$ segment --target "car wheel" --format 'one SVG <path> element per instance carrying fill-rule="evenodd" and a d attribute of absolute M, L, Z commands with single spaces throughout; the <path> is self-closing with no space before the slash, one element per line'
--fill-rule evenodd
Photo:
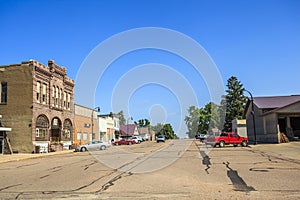
<path fill-rule="evenodd" d="M 241 146 L 246 147 L 247 146 L 247 142 L 246 141 L 242 141 Z"/>
<path fill-rule="evenodd" d="M 81 152 L 84 152 L 88 150 L 84 147 L 82 147 L 81 150 Z"/>
<path fill-rule="evenodd" d="M 100 150 L 105 150 L 106 148 L 106 146 L 102 145 L 100 148 Z"/>
<path fill-rule="evenodd" d="M 221 148 L 225 146 L 225 142 L 224 141 L 220 141 L 220 144 L 219 145 Z"/>

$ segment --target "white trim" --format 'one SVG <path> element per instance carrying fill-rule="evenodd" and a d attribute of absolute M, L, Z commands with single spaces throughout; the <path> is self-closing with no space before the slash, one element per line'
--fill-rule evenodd
<path fill-rule="evenodd" d="M 0 127 L 0 131 L 12 131 L 12 128 Z"/>

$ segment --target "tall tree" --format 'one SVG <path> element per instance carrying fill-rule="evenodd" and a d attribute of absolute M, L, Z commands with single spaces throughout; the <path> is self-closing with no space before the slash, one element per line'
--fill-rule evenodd
<path fill-rule="evenodd" d="M 232 120 L 236 118 L 238 119 L 242 119 L 243 113 L 247 98 L 244 96 L 243 91 L 244 91 L 243 84 L 237 79 L 238 78 L 233 76 L 228 79 L 227 84 L 227 88 L 226 93 L 227 91 L 226 98 L 226 114 L 224 126 L 223 130 L 226 131 L 232 131 Z"/>
<path fill-rule="evenodd" d="M 171 124 L 165 124 L 161 127 L 163 128 L 155 135 L 164 135 L 166 139 L 178 139 L 178 137 L 174 132 L 172 127 Z"/>
<path fill-rule="evenodd" d="M 195 135 L 199 133 L 199 125 L 200 117 L 199 110 L 198 108 L 194 106 L 190 106 L 188 110 L 189 116 L 186 116 L 184 120 L 185 120 L 186 126 L 187 124 L 189 138 L 193 138 Z"/>
<path fill-rule="evenodd" d="M 119 115 L 119 121 L 120 125 L 125 125 L 126 121 L 126 119 L 125 119 L 123 111 L 122 110 L 116 115 Z"/>

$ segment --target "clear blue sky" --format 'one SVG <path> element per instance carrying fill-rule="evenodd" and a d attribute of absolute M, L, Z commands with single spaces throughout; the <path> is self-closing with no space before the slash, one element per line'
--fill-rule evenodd
<path fill-rule="evenodd" d="M 254 96 L 286 95 L 300 94 L 300 1 L 282 0 L 221 1 L 183 0 L 102 0 L 95 1 L 83 0 L 41 1 L 37 0 L 0 0 L 0 56 L 0 65 L 10 64 L 33 59 L 45 64 L 51 58 L 58 64 L 67 67 L 67 74 L 76 81 L 80 67 L 89 54 L 102 42 L 114 35 L 131 29 L 147 27 L 161 27 L 179 32 L 191 38 L 197 42 L 204 48 L 216 65 L 224 84 L 230 76 L 236 76 Z M 112 106 L 114 91 L 122 83 L 121 89 L 127 85 L 122 79 L 140 66 L 149 63 L 156 63 L 164 65 L 171 71 L 173 71 L 186 79 L 195 93 L 200 107 L 210 101 L 209 94 L 204 80 L 185 60 L 171 53 L 155 49 L 146 49 L 125 54 L 113 62 L 99 79 L 93 105 L 79 95 L 75 94 L 76 103 L 91 107 L 100 106 L 103 113 L 115 112 L 124 105 Z M 173 90 L 155 80 L 153 84 L 138 85 L 136 89 L 130 93 L 129 99 L 124 99 L 117 94 L 117 98 L 128 103 L 123 109 L 127 115 L 131 115 L 136 120 L 143 118 L 151 118 L 153 123 L 161 121 L 165 123 L 171 123 L 176 132 L 183 136 L 182 130 L 178 128 L 182 122 L 183 112 L 180 106 L 181 97 Z M 180 90 L 182 81 L 174 75 L 174 81 Z M 135 76 L 142 79 L 146 74 Z M 168 74 L 157 74 L 168 78 Z"/>

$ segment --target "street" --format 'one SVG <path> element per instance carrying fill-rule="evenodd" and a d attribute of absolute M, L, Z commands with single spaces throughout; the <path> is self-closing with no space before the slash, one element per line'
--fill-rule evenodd
<path fill-rule="evenodd" d="M 252 147 L 231 147 L 207 149 L 205 145 L 195 140 L 172 140 L 165 143 L 145 142 L 140 144 L 124 146 L 113 146 L 104 151 L 86 152 L 75 152 L 59 155 L 4 163 L 0 163 L 0 199 L 242 199 L 300 199 L 300 172 L 299 143 L 272 145 L 259 145 Z M 282 153 L 287 150 L 294 151 L 288 155 Z"/>

